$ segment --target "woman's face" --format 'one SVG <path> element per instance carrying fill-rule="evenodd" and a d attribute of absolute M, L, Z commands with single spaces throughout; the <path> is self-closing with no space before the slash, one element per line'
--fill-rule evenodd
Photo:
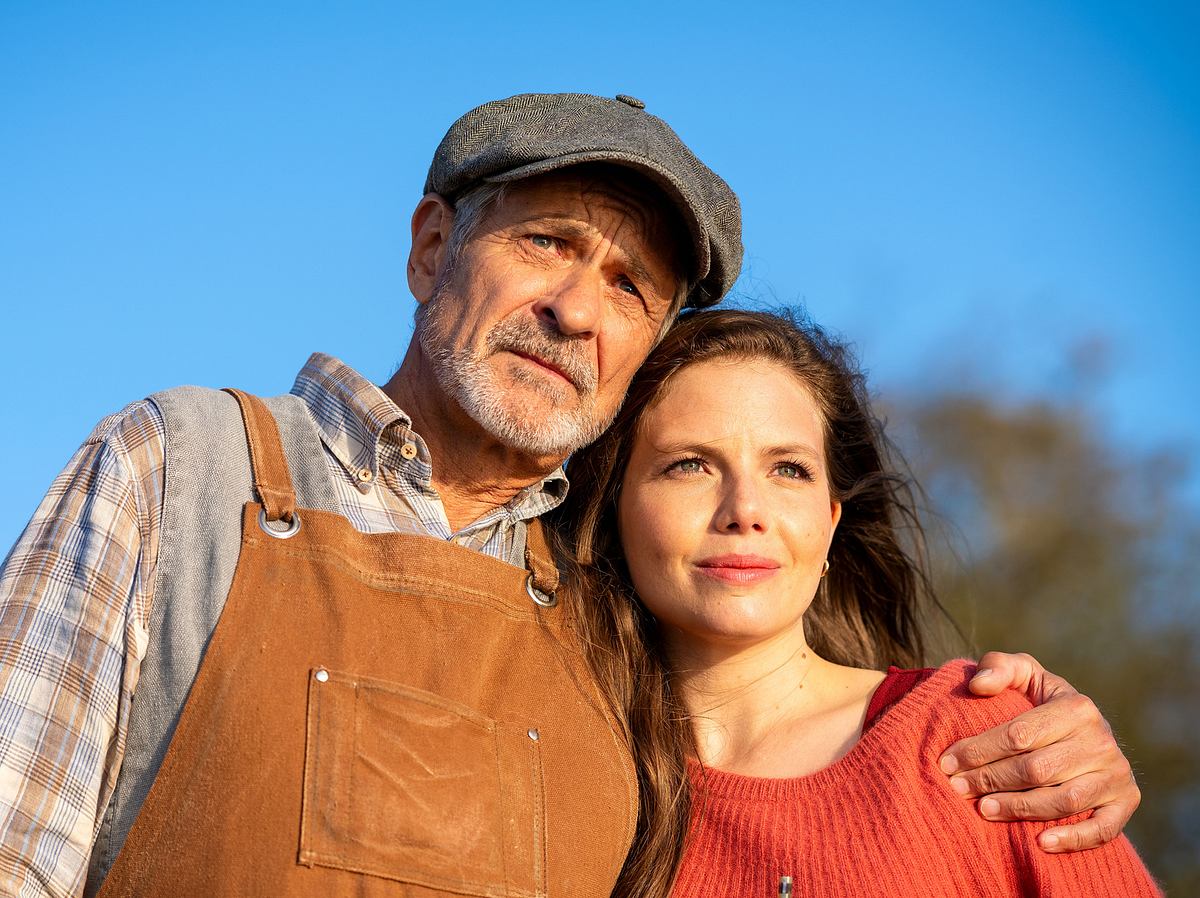
<path fill-rule="evenodd" d="M 618 502 L 619 533 L 635 589 L 672 641 L 681 638 L 731 644 L 750 644 L 787 634 L 802 636 L 801 618 L 814 596 L 841 506 L 831 499 L 825 459 L 822 419 L 807 387 L 785 368 L 768 360 L 721 359 L 693 364 L 676 374 L 656 403 L 644 415 L 633 445 Z"/>

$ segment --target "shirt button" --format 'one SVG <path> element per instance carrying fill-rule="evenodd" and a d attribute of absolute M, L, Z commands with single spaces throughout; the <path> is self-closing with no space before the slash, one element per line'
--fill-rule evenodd
<path fill-rule="evenodd" d="M 402 445 L 400 452 L 404 459 L 411 460 L 417 456 L 418 452 L 416 445 L 411 442 L 407 442 Z"/>
<path fill-rule="evenodd" d="M 357 472 L 357 479 L 362 483 L 370 483 L 373 479 L 374 475 L 370 468 L 363 468 Z"/>

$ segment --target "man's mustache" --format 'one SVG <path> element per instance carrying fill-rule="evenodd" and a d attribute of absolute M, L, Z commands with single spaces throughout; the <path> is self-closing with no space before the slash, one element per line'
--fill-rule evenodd
<path fill-rule="evenodd" d="M 536 358 L 561 371 L 571 382 L 581 394 L 590 395 L 595 393 L 598 385 L 598 375 L 583 343 L 564 336 L 526 317 L 500 322 L 487 334 L 487 346 L 491 354 L 501 351 L 513 351 Z"/>

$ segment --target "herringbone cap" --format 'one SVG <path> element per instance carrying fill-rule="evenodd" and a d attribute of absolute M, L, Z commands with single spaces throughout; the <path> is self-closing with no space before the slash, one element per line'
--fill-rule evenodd
<path fill-rule="evenodd" d="M 579 163 L 604 162 L 627 166 L 643 172 L 673 200 L 691 232 L 695 269 L 690 280 L 688 306 L 703 307 L 718 303 L 737 279 L 742 259 L 740 203 L 725 181 L 703 164 L 664 121 L 646 112 L 643 102 L 623 94 L 614 98 L 569 94 L 525 94 L 486 103 L 465 114 L 452 125 L 435 152 L 425 185 L 425 192 L 435 192 L 450 200 L 479 181 L 510 182 Z"/>

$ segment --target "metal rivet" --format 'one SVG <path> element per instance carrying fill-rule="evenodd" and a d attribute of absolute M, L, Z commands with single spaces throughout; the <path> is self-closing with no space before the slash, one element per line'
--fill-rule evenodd
<path fill-rule="evenodd" d="M 528 737 L 533 741 L 539 741 L 540 735 L 538 730 L 534 728 L 530 728 L 528 731 Z"/>
<path fill-rule="evenodd" d="M 320 668 L 315 672 L 314 676 L 317 681 L 321 683 L 326 683 L 329 679 L 329 673 L 325 668 Z"/>
<path fill-rule="evenodd" d="M 258 517 L 258 522 L 261 529 L 270 536 L 280 539 L 288 539 L 296 535 L 299 531 L 301 526 L 301 522 L 299 514 L 293 510 L 291 523 L 284 530 L 277 530 L 269 525 L 266 515 L 265 507 L 260 510 Z"/>
<path fill-rule="evenodd" d="M 406 459 L 410 460 L 416 457 L 418 453 L 416 445 L 411 442 L 405 442 L 401 448 L 401 455 Z"/>
<path fill-rule="evenodd" d="M 557 603 L 556 592 L 543 593 L 534 587 L 533 582 L 533 575 L 531 572 L 526 579 L 525 587 L 528 595 L 537 605 L 548 608 L 556 607 Z"/>

